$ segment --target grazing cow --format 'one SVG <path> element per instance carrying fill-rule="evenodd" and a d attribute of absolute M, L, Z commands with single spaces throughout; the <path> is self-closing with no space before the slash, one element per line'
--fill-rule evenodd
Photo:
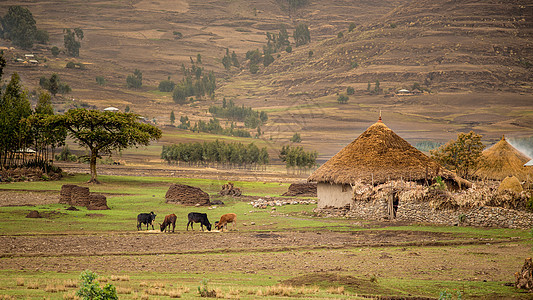
<path fill-rule="evenodd" d="M 165 233 L 168 225 L 168 230 L 170 233 L 170 225 L 172 225 L 172 232 L 174 232 L 175 226 L 175 225 L 177 218 L 175 214 L 171 214 L 166 216 L 165 216 L 164 220 L 162 224 L 158 224 L 160 225 L 161 232 L 165 231 Z"/>
<path fill-rule="evenodd" d="M 226 228 L 227 230 L 227 225 L 228 223 L 232 223 L 233 225 L 232 224 L 233 229 L 235 229 L 236 219 L 236 214 L 234 213 L 229 213 L 221 216 L 220 221 L 215 222 L 215 227 L 219 230 L 222 228 Z"/>
<path fill-rule="evenodd" d="M 154 223 L 156 215 L 152 212 L 148 213 L 140 213 L 137 217 L 137 226 L 138 230 L 141 230 L 141 224 L 146 224 L 148 231 L 148 225 L 152 225 L 152 229 L 154 229 L 153 223 Z"/>
<path fill-rule="evenodd" d="M 206 213 L 200 213 L 192 212 L 188 214 L 187 232 L 188 230 L 189 224 L 191 225 L 191 229 L 194 230 L 193 227 L 193 223 L 200 223 L 202 231 L 203 231 L 203 226 L 207 226 L 206 227 L 210 232 L 211 230 L 211 224 L 208 219 Z"/>

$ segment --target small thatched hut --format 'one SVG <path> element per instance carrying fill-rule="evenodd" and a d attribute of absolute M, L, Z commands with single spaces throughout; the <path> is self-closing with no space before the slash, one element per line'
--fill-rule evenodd
<path fill-rule="evenodd" d="M 500 181 L 509 176 L 515 176 L 521 181 L 529 180 L 533 179 L 533 168 L 528 168 L 525 164 L 532 159 L 519 151 L 506 141 L 504 135 L 499 142 L 484 151 L 482 155 L 483 159 L 482 163 L 482 167 L 473 174 L 480 179 L 487 180 L 495 180 Z"/>
<path fill-rule="evenodd" d="M 433 183 L 435 176 L 439 176 L 450 186 L 460 186 L 461 182 L 467 182 L 459 178 L 453 173 L 445 169 L 426 155 L 411 145 L 386 126 L 381 120 L 371 126 L 356 139 L 340 151 L 309 176 L 308 181 L 317 182 L 318 208 L 334 207 L 338 208 L 345 207 L 351 204 L 354 195 L 352 187 L 362 184 L 372 186 L 394 181 L 404 181 L 420 183 Z"/>

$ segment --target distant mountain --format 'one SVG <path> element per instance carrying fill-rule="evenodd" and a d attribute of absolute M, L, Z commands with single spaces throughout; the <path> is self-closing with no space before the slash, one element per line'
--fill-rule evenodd
<path fill-rule="evenodd" d="M 351 32 L 344 31 L 342 37 L 334 37 L 298 50 L 291 56 L 286 56 L 276 61 L 266 70 L 266 74 L 275 75 L 272 84 L 283 86 L 298 86 L 309 93 L 319 94 L 333 85 L 348 85 L 373 83 L 379 81 L 391 89 L 406 88 L 417 82 L 423 89 L 436 91 L 487 90 L 517 92 L 530 92 L 533 88 L 533 2 L 521 0 L 502 1 L 492 0 L 468 0 L 464 1 L 444 0 L 415 0 L 397 7 L 376 21 L 371 21 L 360 26 Z"/>

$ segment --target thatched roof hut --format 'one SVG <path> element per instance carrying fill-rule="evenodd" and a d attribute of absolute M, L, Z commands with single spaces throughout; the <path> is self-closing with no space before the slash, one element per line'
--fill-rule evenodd
<path fill-rule="evenodd" d="M 308 181 L 352 185 L 356 183 L 374 184 L 375 185 L 394 180 L 416 181 L 421 182 L 432 181 L 434 177 L 440 176 L 447 181 L 456 182 L 462 180 L 453 173 L 443 168 L 436 162 L 410 144 L 391 130 L 380 120 L 371 126 L 356 139 L 346 146 L 309 176 Z"/>
<path fill-rule="evenodd" d="M 481 179 L 498 180 L 502 180 L 509 176 L 516 176 L 521 182 L 528 179 L 533 179 L 533 168 L 529 168 L 524 165 L 531 159 L 527 156 L 519 151 L 506 141 L 504 135 L 499 142 L 484 151 L 482 155 L 483 158 L 482 167 L 475 172 L 473 175 Z"/>

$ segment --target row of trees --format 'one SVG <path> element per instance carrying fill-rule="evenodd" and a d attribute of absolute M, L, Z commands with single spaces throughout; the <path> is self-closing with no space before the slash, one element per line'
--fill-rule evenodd
<path fill-rule="evenodd" d="M 293 170 L 297 169 L 299 173 L 305 172 L 312 168 L 317 166 L 316 160 L 319 154 L 315 151 L 306 151 L 300 146 L 294 146 L 286 145 L 288 146 L 283 146 L 279 154 L 279 158 L 286 164 L 286 168 L 289 170 L 293 169 Z"/>
<path fill-rule="evenodd" d="M 262 111 L 255 111 L 250 107 L 240 106 L 236 106 L 231 99 L 228 103 L 224 97 L 222 102 L 222 106 L 218 106 L 214 105 L 209 107 L 209 112 L 215 117 L 225 118 L 230 120 L 244 122 L 245 127 L 255 129 L 262 125 L 268 120 L 268 116 L 266 112 Z"/>
<path fill-rule="evenodd" d="M 161 157 L 169 163 L 178 163 L 183 162 L 192 165 L 205 165 L 214 164 L 226 167 L 238 167 L 255 169 L 258 168 L 264 168 L 269 162 L 269 156 L 266 147 L 260 148 L 253 143 L 246 145 L 239 143 L 226 143 L 217 140 L 213 142 L 196 143 L 181 143 L 168 146 L 163 146 L 162 150 Z"/>

